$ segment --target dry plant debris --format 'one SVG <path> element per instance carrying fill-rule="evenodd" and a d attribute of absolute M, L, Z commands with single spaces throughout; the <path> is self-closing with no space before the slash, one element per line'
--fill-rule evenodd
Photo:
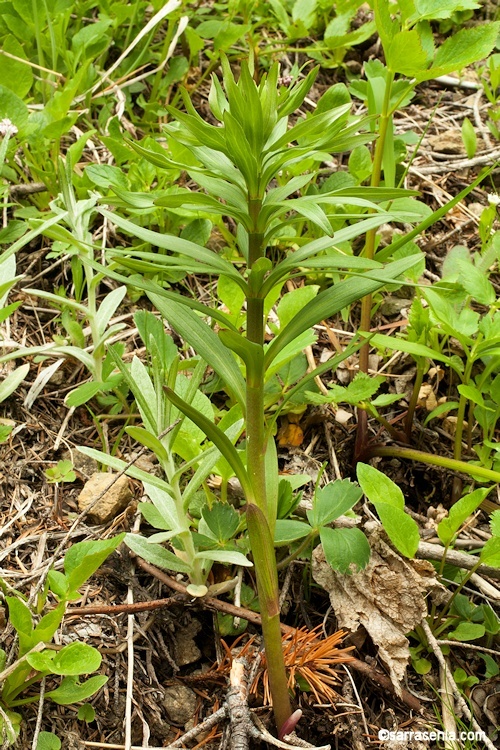
<path fill-rule="evenodd" d="M 401 696 L 401 685 L 410 657 L 409 644 L 406 634 L 422 622 L 427 613 L 426 593 L 433 592 L 445 592 L 444 588 L 436 581 L 434 568 L 429 564 L 421 561 L 415 565 L 414 561 L 405 560 L 392 549 L 384 539 L 384 534 L 377 529 L 368 537 L 372 552 L 370 561 L 364 570 L 348 575 L 343 575 L 333 571 L 326 561 L 321 546 L 314 549 L 312 570 L 315 581 L 328 592 L 333 609 L 340 625 L 354 633 L 362 624 L 378 647 L 380 656 L 389 669 L 390 676 L 397 694 Z"/>
<path fill-rule="evenodd" d="M 324 638 L 319 637 L 322 628 L 321 624 L 312 630 L 305 628 L 298 629 L 284 635 L 282 640 L 288 677 L 288 686 L 293 693 L 300 682 L 303 687 L 305 682 L 314 695 L 318 703 L 334 703 L 340 697 L 332 686 L 338 686 L 341 680 L 335 666 L 353 660 L 349 653 L 354 649 L 354 645 L 343 648 L 339 647 L 348 632 L 340 630 Z M 251 687 L 251 693 L 256 693 L 261 679 L 264 687 L 264 703 L 270 706 L 271 702 L 265 656 L 261 655 L 263 669 L 256 677 Z"/>

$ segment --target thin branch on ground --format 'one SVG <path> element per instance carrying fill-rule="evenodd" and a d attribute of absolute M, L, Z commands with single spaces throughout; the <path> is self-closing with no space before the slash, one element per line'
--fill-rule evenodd
<path fill-rule="evenodd" d="M 46 677 L 44 676 L 40 682 L 39 693 L 39 703 L 37 713 L 37 718 L 34 732 L 33 737 L 32 746 L 32 750 L 37 750 L 38 743 L 38 739 L 40 734 L 43 718 L 43 712 L 45 697 Z"/>
<path fill-rule="evenodd" d="M 314 746 L 300 739 L 293 734 L 291 735 L 286 735 L 284 740 L 279 740 L 269 733 L 260 720 L 254 713 L 252 716 L 254 723 L 252 726 L 251 733 L 252 737 L 258 741 L 265 742 L 282 750 L 295 750 L 296 747 L 310 748 L 312 750 L 331 750 L 331 745 L 318 746 Z"/>
<path fill-rule="evenodd" d="M 460 691 L 452 675 L 448 674 L 449 685 L 453 692 L 456 703 L 462 714 L 472 725 L 474 731 L 481 733 L 485 746 L 490 750 L 495 750 L 495 747 L 491 740 L 487 737 L 476 720 L 473 716 L 467 703 Z M 438 643 L 425 617 L 421 623 L 427 638 L 428 643 L 438 662 L 441 669 L 449 671 L 444 656 Z"/>
<path fill-rule="evenodd" d="M 132 613 L 127 616 L 127 633 L 126 637 L 127 645 L 127 676 L 126 689 L 125 712 L 125 750 L 131 750 L 132 744 L 132 704 L 133 694 L 134 672 L 134 614 Z M 132 587 L 129 586 L 127 596 L 127 604 L 133 604 L 133 594 Z"/>
<path fill-rule="evenodd" d="M 211 597 L 205 597 L 198 600 L 201 605 L 209 609 L 214 609 L 234 616 L 238 616 L 260 626 L 261 622 L 260 615 L 247 609 L 238 608 L 231 604 Z M 394 687 L 389 677 L 383 673 L 358 659 L 352 658 L 349 663 L 352 668 L 380 686 L 394 694 Z M 187 592 L 185 586 L 137 556 L 137 565 L 174 590 L 184 595 L 186 599 L 193 600 Z M 406 690 L 403 687 L 400 698 L 408 707 L 418 713 L 423 710 L 420 702 Z M 283 634 L 294 634 L 297 630 L 281 622 L 281 629 Z"/>
<path fill-rule="evenodd" d="M 437 639 L 436 641 L 438 645 L 447 645 L 455 647 L 460 647 L 466 649 L 476 650 L 480 652 L 488 653 L 500 657 L 500 651 L 484 647 L 484 646 L 473 644 L 469 642 L 463 642 L 455 640 L 441 639 Z"/>
<path fill-rule="evenodd" d="M 453 700 L 453 686 L 451 680 L 450 666 L 445 658 L 444 660 L 444 666 L 440 665 L 439 669 L 440 689 L 441 715 L 441 719 L 446 738 L 457 737 L 457 726 Z M 453 739 L 445 739 L 444 746 L 444 750 L 458 750 L 458 743 Z"/>
<path fill-rule="evenodd" d="M 249 739 L 252 728 L 250 711 L 248 707 L 248 694 L 246 673 L 248 669 L 248 665 L 245 659 L 241 657 L 236 657 L 232 662 L 229 681 L 230 685 L 227 695 L 226 701 L 231 729 L 231 745 L 233 750 L 248 750 L 249 744 Z"/>
<path fill-rule="evenodd" d="M 369 735 L 363 709 L 356 690 L 356 695 L 358 702 L 357 707 L 358 711 L 348 711 L 343 714 L 347 720 L 351 734 L 352 750 L 365 750 L 365 743 L 358 720 L 360 713 L 362 718 L 365 729 L 365 736 Z M 345 700 L 354 707 L 354 683 L 349 673 L 348 669 L 344 666 L 346 673 L 342 687 L 342 695 Z"/>
<path fill-rule="evenodd" d="M 465 569 L 470 570 L 476 566 L 477 562 L 477 557 L 454 550 L 445 550 L 442 546 L 425 542 L 420 542 L 415 556 L 422 559 L 440 561 L 445 557 L 447 563 Z M 500 568 L 497 568 L 485 565 L 480 565 L 476 573 L 495 579 L 500 580 Z"/>

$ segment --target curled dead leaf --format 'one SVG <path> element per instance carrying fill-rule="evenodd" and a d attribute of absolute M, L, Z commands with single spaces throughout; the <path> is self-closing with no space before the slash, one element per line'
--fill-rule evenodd
<path fill-rule="evenodd" d="M 429 383 L 423 383 L 420 388 L 418 396 L 418 405 L 425 408 L 429 412 L 436 408 L 437 404 L 437 400 L 435 394 L 433 390 L 433 386 Z"/>
<path fill-rule="evenodd" d="M 401 558 L 389 545 L 382 529 L 379 527 L 368 537 L 372 552 L 369 564 L 365 569 L 351 575 L 345 575 L 334 572 L 326 560 L 321 545 L 314 550 L 312 568 L 314 580 L 329 593 L 331 603 L 340 627 L 355 631 L 362 625 L 378 647 L 380 656 L 388 668 L 396 693 L 401 694 L 400 683 L 404 677 L 410 656 L 409 643 L 405 635 L 420 623 L 427 613 L 426 595 L 430 592 L 438 594 L 446 591 L 435 578 L 435 570 L 431 564 Z"/>

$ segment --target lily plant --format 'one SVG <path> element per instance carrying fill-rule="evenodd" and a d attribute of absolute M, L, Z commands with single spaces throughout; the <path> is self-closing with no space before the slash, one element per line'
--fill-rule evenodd
<path fill-rule="evenodd" d="M 164 391 L 178 410 L 200 427 L 226 459 L 240 482 L 245 498 L 244 508 L 256 576 L 273 709 L 279 734 L 290 730 L 291 706 L 281 642 L 278 576 L 274 550 L 279 478 L 274 432 L 278 414 L 298 390 L 332 367 L 331 361 L 302 376 L 284 395 L 270 416 L 265 410 L 265 385 L 315 340 L 313 326 L 345 309 L 354 302 L 401 277 L 418 259 L 418 255 L 384 264 L 342 252 L 339 245 L 389 221 L 412 221 L 406 204 L 404 218 L 388 207 L 393 199 L 416 195 L 411 191 L 379 187 L 348 187 L 315 195 L 301 194 L 317 176 L 318 166 L 336 152 L 346 151 L 371 139 L 364 120 L 350 116 L 351 102 L 346 87 L 333 87 L 321 97 L 315 110 L 304 117 L 290 118 L 304 102 L 316 78 L 317 69 L 288 86 L 281 85 L 277 64 L 256 83 L 251 66 L 243 63 L 237 82 L 227 61 L 223 60 L 223 84 L 214 75 L 209 102 L 215 125 L 202 120 L 184 91 L 184 111 L 168 107 L 171 120 L 166 129 L 170 151 L 156 144 L 129 143 L 142 156 L 164 169 L 182 168 L 202 190 L 179 189 L 176 194 L 132 193 L 117 189 L 116 205 L 139 213 L 154 206 L 227 218 L 226 228 L 233 228 L 233 251 L 228 256 L 186 239 L 154 232 L 103 208 L 101 213 L 126 233 L 162 250 L 161 254 L 141 247 L 110 250 L 106 274 L 123 283 L 129 279 L 117 271 L 120 266 L 134 272 L 133 285 L 145 291 L 157 310 L 217 375 L 230 403 L 240 405 L 244 418 L 244 441 L 237 447 L 217 425 L 167 385 Z M 218 302 L 211 307 L 151 280 L 151 276 L 176 267 L 193 274 L 217 276 L 241 303 L 241 315 L 233 317 Z M 309 299 L 273 337 L 267 324 L 271 309 L 286 282 L 319 271 L 340 273 L 343 279 Z M 344 221 L 341 229 L 333 232 L 331 219 L 337 210 Z M 360 345 L 358 341 L 343 354 L 349 357 Z"/>

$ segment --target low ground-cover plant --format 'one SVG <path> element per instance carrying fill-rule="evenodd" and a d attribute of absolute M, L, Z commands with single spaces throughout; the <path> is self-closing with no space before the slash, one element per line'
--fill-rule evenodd
<path fill-rule="evenodd" d="M 8 607 L 9 621 L 17 636 L 17 649 L 10 664 L 6 665 L 7 653 L 0 649 L 0 738 L 9 745 L 15 742 L 19 733 L 22 717 L 16 708 L 40 700 L 39 683 L 47 678 L 52 681 L 51 675 L 63 677 L 58 686 L 45 690 L 44 697 L 60 705 L 68 705 L 86 700 L 99 690 L 108 679 L 105 675 L 97 675 L 80 682 L 79 677 L 99 670 L 102 655 L 92 646 L 75 640 L 59 649 L 51 643 L 63 619 L 67 603 L 80 597 L 79 589 L 123 540 L 123 534 L 111 540 L 91 542 L 87 541 L 74 544 L 66 554 L 64 560 L 64 571 L 50 570 L 48 577 L 48 584 L 37 602 L 36 611 L 29 607 L 20 593 L 13 591 L 2 597 Z M 45 607 L 49 592 L 59 600 L 57 606 L 47 611 L 42 617 L 38 617 Z M 7 589 L 0 580 L 4 595 Z M 52 736 L 57 744 L 58 739 L 49 733 L 44 733 Z"/>
<path fill-rule="evenodd" d="M 447 74 L 488 56 L 496 44 L 499 26 L 496 22 L 461 29 L 436 48 L 431 21 L 451 18 L 455 12 L 462 10 L 464 5 L 460 0 L 444 5 L 440 1 L 425 3 L 415 1 L 390 3 L 386 0 L 373 0 L 375 23 L 385 55 L 385 65 L 376 60 L 366 66 L 367 80 L 356 82 L 351 87 L 354 94 L 367 102 L 368 112 L 373 116 L 372 127 L 378 135 L 374 148 L 371 169 L 369 163 L 370 184 L 390 186 L 397 184 L 402 175 L 397 176 L 397 166 L 401 159 L 401 149 L 406 150 L 403 142 L 395 140 L 393 119 L 395 112 L 411 101 L 417 83 Z M 400 245 L 397 240 L 378 252 L 377 228 L 373 228 L 367 234 L 363 255 L 368 258 L 389 259 Z M 368 443 L 366 428 L 366 412 L 360 410 L 356 454 L 361 459 Z M 369 295 L 362 301 L 361 330 L 370 331 L 372 301 Z M 360 370 L 368 372 L 368 346 L 360 352 Z M 473 2 L 467 8 L 480 6 Z"/>
<path fill-rule="evenodd" d="M 137 534 L 128 534 L 125 540 L 132 550 L 156 566 L 187 574 L 190 582 L 188 592 L 200 597 L 208 592 L 207 579 L 214 562 L 247 566 L 252 564 L 245 556 L 248 546 L 244 540 L 237 542 L 244 527 L 244 518 L 230 505 L 219 502 L 205 483 L 210 474 L 218 474 L 224 486 L 234 473 L 217 447 L 207 443 L 205 433 L 173 405 L 163 389 L 166 383 L 184 398 L 186 403 L 213 423 L 214 409 L 208 397 L 199 390 L 206 370 L 206 364 L 199 359 L 181 360 L 176 345 L 164 329 L 163 323 L 150 312 L 140 311 L 133 318 L 148 352 L 149 368 L 135 356 L 128 368 L 117 354 L 113 359 L 134 398 L 144 426 L 126 427 L 126 432 L 135 440 L 154 452 L 165 478 L 152 476 L 137 468 L 129 467 L 128 473 L 143 482 L 145 491 L 151 502 L 141 503 L 139 507 L 144 517 L 158 532 L 147 539 Z M 232 445 L 238 440 L 243 429 L 242 409 L 237 405 L 223 414 L 217 427 Z M 99 461 L 120 471 L 127 468 L 126 462 L 94 449 L 86 448 L 81 450 Z M 174 544 L 173 551 L 166 550 L 162 543 L 169 540 Z"/>
<path fill-rule="evenodd" d="M 432 605 L 427 619 L 434 636 L 438 638 L 455 640 L 461 642 L 478 641 L 478 646 L 483 645 L 486 649 L 491 648 L 495 637 L 500 631 L 500 618 L 489 603 L 475 604 L 470 597 L 462 593 L 474 572 L 483 564 L 495 567 L 500 567 L 500 511 L 495 511 L 490 518 L 491 537 L 482 548 L 473 567 L 469 570 L 465 571 L 446 563 L 446 551 L 453 547 L 460 532 L 490 492 L 492 488 L 479 488 L 465 494 L 451 506 L 447 516 L 440 521 L 437 527 L 437 534 L 444 548 L 444 553 L 440 564 L 436 563 L 437 571 L 441 579 L 453 584 L 453 591 L 443 606 Z M 420 626 L 410 635 L 419 642 L 411 648 L 413 666 L 419 674 L 427 674 L 433 666 L 425 655 L 429 647 L 424 631 Z M 498 673 L 498 667 L 486 652 L 481 655 L 485 662 L 486 676 L 491 677 Z M 441 646 L 444 653 L 449 653 L 450 646 L 446 644 Z M 475 676 L 472 682 L 461 687 L 467 687 L 480 681 Z"/>
<path fill-rule="evenodd" d="M 93 259 L 94 249 L 90 227 L 94 217 L 96 198 L 91 196 L 84 200 L 77 200 L 72 182 L 73 161 L 75 154 L 69 150 L 65 161 L 59 159 L 59 178 L 61 193 L 51 204 L 53 216 L 49 219 L 34 219 L 35 232 L 44 234 L 57 242 L 61 254 L 65 254 L 70 264 L 74 296 L 33 288 L 23 288 L 24 293 L 43 299 L 61 311 L 60 319 L 65 335 L 55 335 L 52 343 L 36 347 L 17 346 L 11 352 L 0 357 L 0 362 L 36 355 L 46 358 L 57 358 L 60 364 L 65 359 L 75 359 L 83 364 L 91 376 L 91 381 L 78 386 L 67 395 L 66 405 L 75 407 L 85 403 L 98 394 L 109 401 L 108 405 L 117 412 L 127 406 L 125 395 L 120 389 L 121 378 L 119 374 L 112 375 L 114 363 L 109 354 L 111 349 L 123 352 L 120 343 L 110 343 L 111 339 L 125 327 L 123 323 L 110 323 L 126 293 L 126 286 L 121 286 L 112 290 L 99 302 L 100 285 L 104 276 L 96 273 L 88 261 Z M 41 390 L 58 364 L 54 363 L 41 371 L 30 389 L 35 394 Z M 31 233 L 17 242 L 30 239 Z"/>

